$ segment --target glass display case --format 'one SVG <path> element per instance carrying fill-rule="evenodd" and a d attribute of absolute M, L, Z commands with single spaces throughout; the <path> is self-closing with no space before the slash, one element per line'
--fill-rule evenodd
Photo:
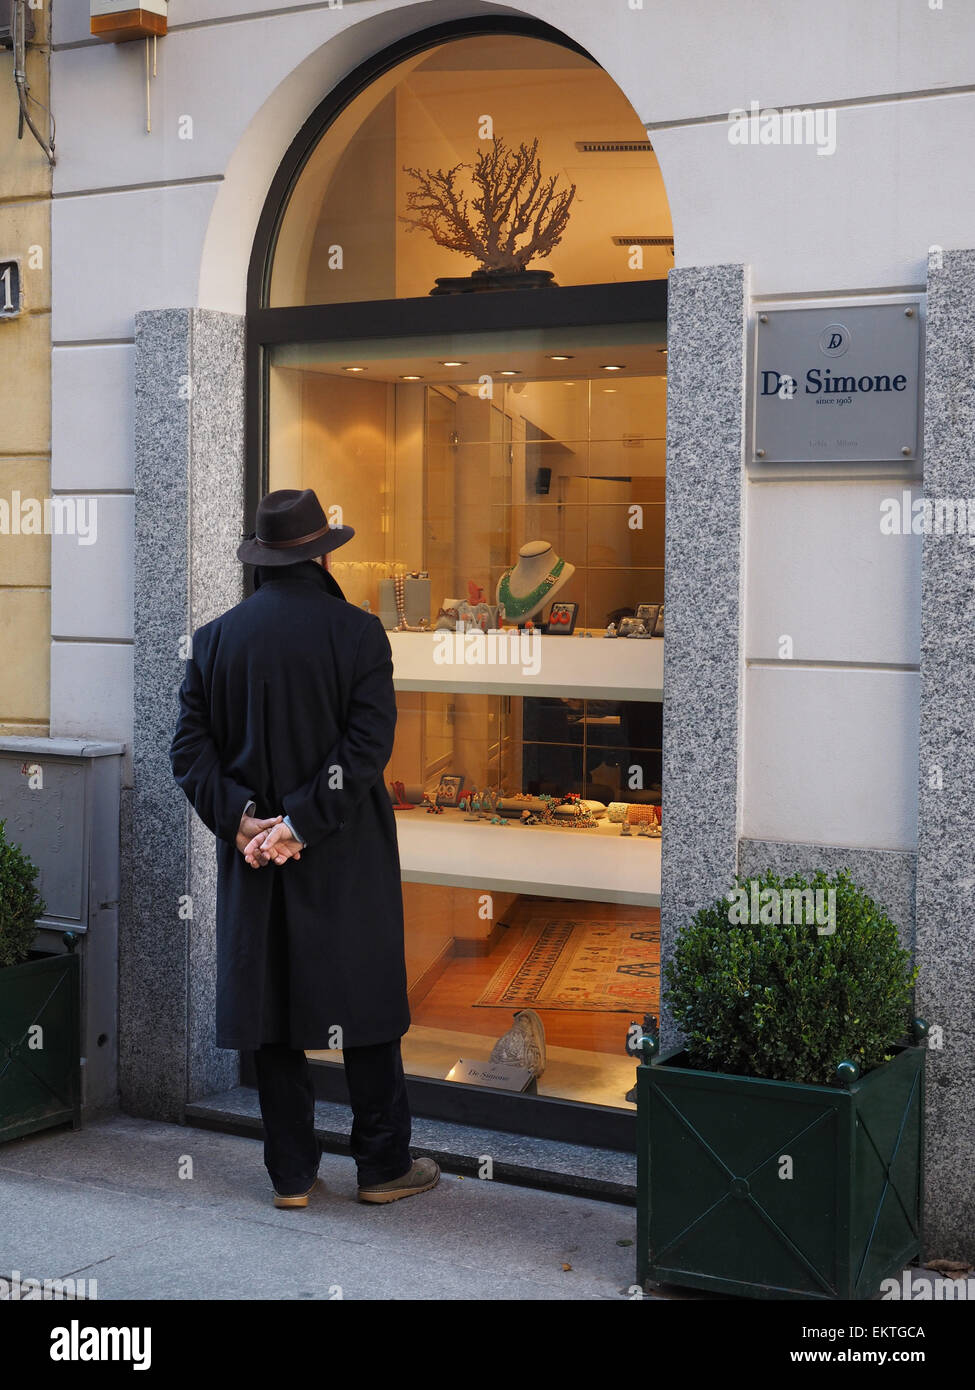
<path fill-rule="evenodd" d="M 390 633 L 398 707 L 397 737 L 385 779 L 397 810 L 413 1026 L 404 1040 L 404 1059 L 411 1074 L 476 1084 L 475 1073 L 540 1045 L 545 1063 L 523 1082 L 534 1093 L 627 1109 L 634 1064 L 625 1051 L 627 1026 L 658 1007 L 662 654 L 661 628 L 642 620 L 663 605 L 666 356 L 659 323 L 591 327 L 271 347 L 267 355 L 269 487 L 314 487 L 333 520 L 355 527 L 355 538 L 329 561 L 346 598 L 377 613 Z M 549 623 L 555 603 L 572 617 L 566 624 Z"/>

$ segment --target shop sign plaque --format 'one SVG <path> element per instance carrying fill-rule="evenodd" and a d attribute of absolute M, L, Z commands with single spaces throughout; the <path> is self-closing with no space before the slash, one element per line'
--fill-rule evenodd
<path fill-rule="evenodd" d="M 519 1067 L 506 1063 L 481 1062 L 464 1059 L 459 1059 L 445 1076 L 445 1080 L 459 1082 L 469 1085 L 477 1085 L 495 1089 L 519 1092 L 530 1090 L 534 1092 L 534 1073 L 529 1069 Z"/>
<path fill-rule="evenodd" d="M 753 461 L 762 463 L 903 462 L 917 457 L 921 359 L 918 305 L 902 304 L 770 310 L 758 312 L 756 325 L 753 409 Z"/>

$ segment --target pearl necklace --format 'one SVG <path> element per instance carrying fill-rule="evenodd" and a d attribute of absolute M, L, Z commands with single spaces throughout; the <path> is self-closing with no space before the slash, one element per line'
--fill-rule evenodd
<path fill-rule="evenodd" d="M 406 623 L 405 610 L 405 576 L 397 573 L 394 577 L 394 591 L 397 613 L 397 631 L 429 631 L 428 619 L 423 618 L 418 626 Z"/>

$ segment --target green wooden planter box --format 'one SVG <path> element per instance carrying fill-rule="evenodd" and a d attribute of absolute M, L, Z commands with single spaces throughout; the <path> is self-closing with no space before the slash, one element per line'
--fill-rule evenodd
<path fill-rule="evenodd" d="M 899 1048 L 891 1061 L 846 1086 L 815 1086 L 691 1070 L 684 1051 L 675 1052 L 637 1070 L 638 1124 L 638 1211 L 637 1278 L 751 1297 L 857 1301 L 877 1295 L 882 1279 L 896 1274 L 920 1253 L 924 1092 L 924 1047 Z"/>
<path fill-rule="evenodd" d="M 36 955 L 21 964 L 0 969 L 0 1142 L 69 1121 L 78 1127 L 81 1116 L 80 1051 L 80 982 L 78 957 L 70 951 L 66 954 Z M 32 1039 L 43 1046 L 31 1046 Z M 33 1031 L 36 1024 L 43 1032 Z"/>

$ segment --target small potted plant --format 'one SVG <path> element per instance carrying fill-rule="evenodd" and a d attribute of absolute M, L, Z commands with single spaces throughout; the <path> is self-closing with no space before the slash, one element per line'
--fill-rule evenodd
<path fill-rule="evenodd" d="M 32 950 L 38 918 L 46 908 L 35 887 L 38 870 L 18 846 L 6 837 L 6 823 L 0 820 L 0 1142 L 68 1121 L 80 1124 L 80 1091 L 79 960 L 73 952 L 76 939 L 71 931 L 64 934 L 66 954 L 45 954 Z"/>
<path fill-rule="evenodd" d="M 638 1068 L 638 1278 L 757 1298 L 867 1299 L 920 1253 L 925 1025 L 910 1016 L 915 973 L 892 920 L 846 873 L 780 879 L 770 871 L 757 880 L 737 879 L 731 894 L 698 913 L 680 933 L 664 971 L 665 999 L 685 1039 L 684 1047 L 654 1061 L 658 1043 L 653 1032 L 643 1038 L 644 1064 Z"/>

